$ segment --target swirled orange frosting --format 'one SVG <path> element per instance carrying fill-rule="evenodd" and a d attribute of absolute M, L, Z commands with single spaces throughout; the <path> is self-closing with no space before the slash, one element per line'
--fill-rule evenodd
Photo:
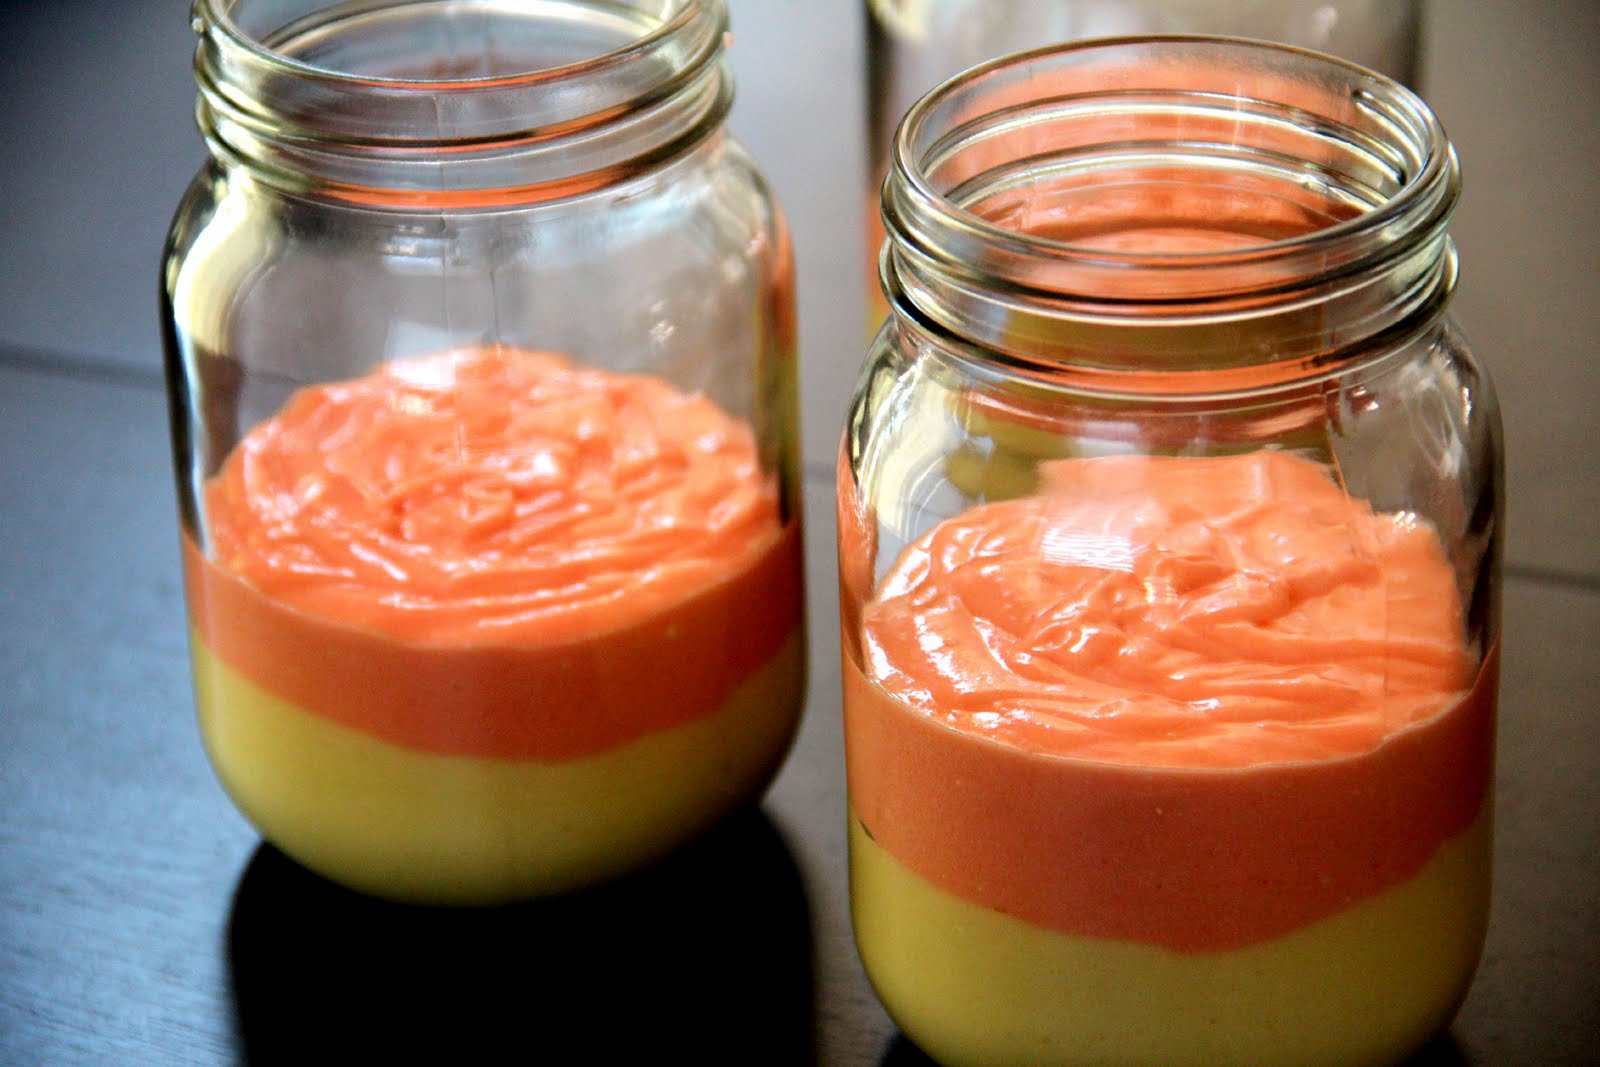
<path fill-rule="evenodd" d="M 779 522 L 775 490 L 761 472 L 751 430 L 702 396 L 678 391 L 662 379 L 578 367 L 555 354 L 487 347 L 392 363 L 365 377 L 299 391 L 279 414 L 245 437 L 206 492 L 212 556 L 261 592 L 304 610 L 402 638 L 439 642 L 564 640 L 638 619 L 726 574 L 729 563 L 749 559 L 772 542 Z"/>
<path fill-rule="evenodd" d="M 362 378 L 303 389 L 243 439 L 205 490 L 208 551 L 188 546 L 189 602 L 201 635 L 219 655 L 266 688 L 306 708 L 414 748 L 550 760 L 582 755 L 706 713 L 792 634 L 800 615 L 798 531 L 781 519 L 775 481 L 762 471 L 752 431 L 704 397 L 679 391 L 660 378 L 581 367 L 553 353 L 484 346 L 393 362 Z"/>
<path fill-rule="evenodd" d="M 852 807 L 879 844 L 940 886 L 1006 913 L 1071 933 L 1146 940 L 1194 952 L 1248 944 L 1295 928 L 1414 875 L 1442 841 L 1470 826 L 1487 791 L 1495 675 L 1468 651 L 1455 576 L 1430 525 L 1410 513 L 1381 514 L 1344 492 L 1320 466 L 1281 452 L 1225 457 L 1116 457 L 1047 463 L 1040 494 L 976 507 L 943 522 L 905 550 L 861 613 L 860 663 L 846 662 L 846 722 Z"/>
<path fill-rule="evenodd" d="M 866 615 L 867 653 L 878 685 L 945 722 L 1021 749 L 1143 765 L 1226 767 L 1337 756 L 1370 750 L 1398 729 L 1431 716 L 1471 684 L 1474 661 L 1465 648 L 1455 579 L 1430 525 L 1409 513 L 1379 514 L 1343 492 L 1319 467 L 1281 452 L 1230 458 L 1113 457 L 1049 462 L 1042 494 L 983 506 L 946 521 L 906 551 Z"/>

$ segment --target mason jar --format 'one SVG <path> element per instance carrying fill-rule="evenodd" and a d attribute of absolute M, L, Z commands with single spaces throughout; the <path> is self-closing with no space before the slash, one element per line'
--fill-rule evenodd
<path fill-rule="evenodd" d="M 227 793 L 267 839 L 314 872 L 368 893 L 411 901 L 485 904 L 589 885 L 649 862 L 761 794 L 786 754 L 801 709 L 804 674 L 792 264 L 787 228 L 756 165 L 723 125 L 732 101 L 721 0 L 549 0 L 535 4 L 381 0 L 196 0 L 198 119 L 211 156 L 179 204 L 163 258 L 163 316 L 195 690 L 204 745 Z"/>
<path fill-rule="evenodd" d="M 1491 384 L 1447 312 L 1458 266 L 1446 225 L 1459 194 L 1458 162 L 1439 122 L 1419 97 L 1386 77 L 1322 54 L 1234 38 L 1142 37 L 1065 45 L 998 58 L 945 82 L 911 109 L 897 131 L 883 202 L 882 286 L 891 311 L 867 353 L 838 453 L 838 513 L 852 916 L 865 970 L 896 1024 L 939 1062 L 954 1064 L 1366 1064 L 1398 1061 L 1448 1024 L 1470 984 L 1484 939 L 1489 889 L 1503 493 L 1499 420 Z"/>

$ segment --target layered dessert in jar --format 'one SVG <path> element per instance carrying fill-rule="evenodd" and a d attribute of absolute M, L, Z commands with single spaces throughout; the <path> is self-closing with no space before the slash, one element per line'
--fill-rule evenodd
<path fill-rule="evenodd" d="M 362 378 L 300 389 L 276 415 L 249 432 L 204 487 L 201 534 L 185 538 L 185 569 L 199 715 L 205 743 L 222 784 L 267 838 L 301 863 L 336 881 L 386 898 L 439 903 L 489 903 L 557 892 L 593 883 L 650 862 L 760 793 L 774 775 L 795 732 L 804 686 L 800 529 L 748 426 L 706 399 L 651 376 L 592 369 L 551 353 L 488 345 L 388 363 Z"/>
<path fill-rule="evenodd" d="M 889 563 L 870 595 L 845 589 L 844 659 L 852 904 L 858 947 L 872 982 L 896 1023 L 935 1059 L 947 1064 L 1375 1064 L 1399 1061 L 1448 1023 L 1467 990 L 1481 949 L 1488 903 L 1496 651 L 1470 646 L 1457 577 L 1428 521 L 1410 512 L 1384 513 L 1347 494 L 1328 467 L 1280 450 L 1225 456 L 1107 456 L 1046 461 L 1031 495 L 977 505 L 936 524 Z M 873 552 L 871 523 L 841 512 L 841 552 L 848 574 Z"/>

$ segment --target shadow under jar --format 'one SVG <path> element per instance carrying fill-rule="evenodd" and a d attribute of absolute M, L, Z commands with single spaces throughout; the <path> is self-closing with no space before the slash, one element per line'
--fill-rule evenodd
<path fill-rule="evenodd" d="M 218 776 L 239 807 L 274 845 L 319 874 L 375 895 L 423 902 L 486 903 L 567 890 L 646 864 L 761 794 L 784 758 L 802 705 L 804 673 L 791 254 L 786 228 L 754 163 L 722 125 L 732 97 L 721 0 L 541 0 L 529 3 L 197 0 L 198 121 L 212 155 L 177 208 L 163 263 L 164 324 L 196 693 L 203 738 Z"/>
<path fill-rule="evenodd" d="M 1398 1061 L 1447 1024 L 1467 991 L 1481 949 L 1488 907 L 1502 498 L 1499 420 L 1490 384 L 1446 314 L 1457 266 L 1445 225 L 1458 196 L 1458 165 L 1439 122 L 1411 91 L 1360 67 L 1293 48 L 1223 38 L 1155 37 L 1091 42 L 1006 56 L 957 76 L 920 101 L 900 124 L 883 198 L 882 283 L 892 312 L 866 357 L 840 447 L 838 493 L 852 905 L 858 947 L 873 984 L 898 1026 L 933 1057 L 948 1064 L 1354 1064 Z"/>

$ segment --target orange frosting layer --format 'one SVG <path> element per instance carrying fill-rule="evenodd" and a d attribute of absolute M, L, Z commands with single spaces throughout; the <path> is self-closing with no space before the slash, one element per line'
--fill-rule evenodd
<path fill-rule="evenodd" d="M 1441 842 L 1468 827 L 1484 801 L 1492 755 L 1494 664 L 1479 671 L 1467 650 L 1454 576 L 1429 525 L 1412 515 L 1381 515 L 1343 493 L 1319 466 L 1279 452 L 1229 457 L 1117 457 L 1047 463 L 1041 495 L 980 506 L 946 521 L 907 549 L 862 613 L 862 662 L 845 666 L 851 802 L 873 838 L 913 869 L 962 897 L 1067 933 L 1146 940 L 1191 952 L 1236 947 L 1290 931 L 1415 874 Z"/>
<path fill-rule="evenodd" d="M 586 755 L 712 712 L 738 683 L 775 654 L 801 618 L 798 523 L 781 521 L 776 486 L 761 471 L 752 432 L 703 397 L 682 393 L 660 379 L 581 368 L 553 354 L 485 347 L 392 363 L 361 379 L 300 390 L 279 414 L 247 435 L 205 490 L 210 555 L 185 544 L 190 613 L 213 652 L 260 686 L 301 707 L 407 747 L 443 753 L 554 761 Z"/>

